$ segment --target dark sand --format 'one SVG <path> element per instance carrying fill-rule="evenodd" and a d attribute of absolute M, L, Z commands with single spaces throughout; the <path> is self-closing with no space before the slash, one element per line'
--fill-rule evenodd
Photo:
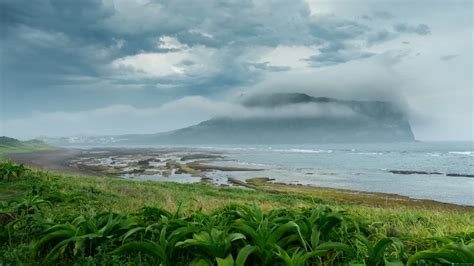
<path fill-rule="evenodd" d="M 77 149 L 58 149 L 60 150 L 48 151 L 40 151 L 28 153 L 19 153 L 6 155 L 5 157 L 12 160 L 17 163 L 21 163 L 31 168 L 54 172 L 70 174 L 77 175 L 101 176 L 101 174 L 97 172 L 78 168 L 70 166 L 67 162 L 72 159 L 76 158 L 77 156 L 81 155 L 82 151 Z"/>

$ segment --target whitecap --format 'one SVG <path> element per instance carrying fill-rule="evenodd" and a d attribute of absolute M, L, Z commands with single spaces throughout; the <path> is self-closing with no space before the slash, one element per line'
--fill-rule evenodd
<path fill-rule="evenodd" d="M 447 153 L 451 154 L 462 155 L 474 156 L 474 151 L 454 151 L 450 152 Z"/>
<path fill-rule="evenodd" d="M 322 150 L 304 149 L 275 149 L 272 151 L 281 152 L 298 153 L 331 153 L 334 151 L 330 150 Z"/>

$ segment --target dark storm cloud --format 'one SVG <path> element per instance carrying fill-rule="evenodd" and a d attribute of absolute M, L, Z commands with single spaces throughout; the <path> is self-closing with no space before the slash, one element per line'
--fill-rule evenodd
<path fill-rule="evenodd" d="M 171 99 L 189 95 L 211 95 L 236 86 L 244 86 L 257 82 L 267 73 L 291 70 L 290 66 L 280 65 L 259 61 L 253 49 L 272 49 L 280 46 L 319 47 L 319 53 L 306 59 L 315 67 L 338 64 L 371 56 L 372 54 L 350 46 L 350 42 L 370 39 L 375 30 L 372 26 L 332 15 L 313 16 L 306 1 L 149 1 L 143 4 L 133 1 L 89 0 L 78 1 L 74 0 L 5 0 L 0 3 L 1 16 L 0 21 L 2 92 L 4 98 L 20 98 L 29 104 L 28 110 L 12 101 L 2 102 L 4 113 L 15 116 L 31 109 L 47 110 L 88 108 L 121 103 L 144 106 L 156 105 L 166 99 Z M 128 66 L 115 67 L 114 62 L 126 58 L 134 61 L 139 54 L 160 54 L 169 56 L 159 62 L 170 64 L 171 59 L 194 54 L 203 51 L 197 58 L 184 58 L 171 67 L 176 73 L 161 74 L 151 67 L 149 72 Z M 425 34 L 429 29 L 423 24 L 412 26 L 404 24 L 395 28 L 399 32 Z M 155 90 L 160 90 L 160 99 L 151 99 L 148 95 Z M 379 35 L 372 42 L 382 42 L 390 38 Z M 371 15 L 375 18 L 391 17 L 383 13 Z M 177 43 L 168 45 L 164 36 Z M 135 65 L 142 66 L 138 60 Z"/>
<path fill-rule="evenodd" d="M 356 1 L 296 0 L 208 0 L 204 1 L 172 0 L 0 0 L 0 126 L 0 130 L 13 136 L 34 137 L 38 134 L 73 134 L 77 131 L 103 134 L 105 127 L 119 134 L 132 129 L 123 121 L 122 114 L 136 112 L 136 133 L 143 132 L 146 123 L 150 132 L 173 128 L 181 120 L 184 126 L 191 122 L 182 118 L 199 113 L 210 105 L 218 105 L 220 101 L 230 101 L 243 91 L 262 90 L 303 91 L 317 96 L 333 93 L 348 97 L 375 95 L 377 90 L 389 90 L 405 96 L 429 116 L 436 117 L 439 126 L 416 130 L 432 138 L 461 138 L 458 132 L 472 124 L 472 45 L 472 1 L 449 3 L 445 1 L 428 1 L 421 3 L 364 0 Z M 167 109 L 162 114 L 169 119 L 161 125 L 148 110 L 166 105 L 171 102 L 180 102 L 179 108 Z M 177 118 L 172 114 L 189 105 L 187 97 L 210 99 L 201 101 Z"/>

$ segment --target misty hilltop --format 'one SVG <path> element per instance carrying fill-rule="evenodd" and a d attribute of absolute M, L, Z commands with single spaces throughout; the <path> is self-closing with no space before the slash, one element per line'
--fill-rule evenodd
<path fill-rule="evenodd" d="M 200 144 L 281 144 L 371 142 L 395 142 L 414 141 L 414 137 L 408 120 L 403 110 L 392 103 L 381 101 L 352 101 L 321 97 L 314 97 L 301 93 L 277 93 L 279 94 L 259 95 L 246 98 L 241 103 L 247 111 L 230 116 L 215 117 L 195 125 L 172 131 L 154 134 L 126 135 L 99 137 L 64 138 L 55 140 L 56 144 Z"/>

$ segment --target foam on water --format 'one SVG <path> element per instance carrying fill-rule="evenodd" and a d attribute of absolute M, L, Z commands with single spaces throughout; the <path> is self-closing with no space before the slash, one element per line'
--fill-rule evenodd
<path fill-rule="evenodd" d="M 474 152 L 472 151 L 452 151 L 447 153 L 451 154 L 462 155 L 474 156 Z"/>

